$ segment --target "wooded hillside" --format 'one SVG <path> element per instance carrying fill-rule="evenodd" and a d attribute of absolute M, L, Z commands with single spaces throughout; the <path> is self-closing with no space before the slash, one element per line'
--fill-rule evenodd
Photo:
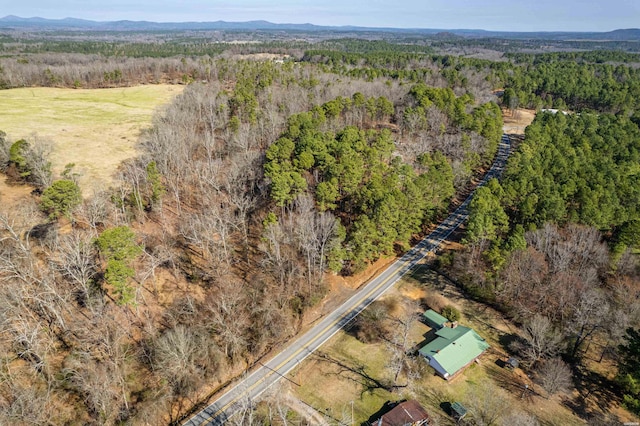
<path fill-rule="evenodd" d="M 157 113 L 153 126 L 140 138 L 141 156 L 121 165 L 119 185 L 78 204 L 72 168 L 64 179 L 52 176 L 46 160 L 32 142 L 2 140 L 2 166 L 15 180 L 34 184 L 44 193 L 2 213 L 2 276 L 5 372 L 2 411 L 5 421 L 115 423 L 121 421 L 156 424 L 180 419 L 209 388 L 226 382 L 298 330 L 305 312 L 328 293 L 327 276 L 362 270 L 372 261 L 408 246 L 410 240 L 445 211 L 457 191 L 464 190 L 474 173 L 491 161 L 501 133 L 501 111 L 495 103 L 478 104 L 468 92 L 457 96 L 451 89 L 379 79 L 371 82 L 324 73 L 316 64 L 221 60 L 209 63 L 210 82 L 190 84 L 173 103 Z M 120 85 L 130 81 L 121 73 Z"/>
<path fill-rule="evenodd" d="M 491 162 L 502 134 L 502 106 L 513 118 L 519 106 L 567 108 L 581 114 L 540 113 L 508 163 L 502 184 L 495 180 L 479 190 L 473 200 L 462 251 L 439 258 L 440 267 L 473 297 L 501 308 L 523 329 L 508 351 L 521 357 L 527 368 L 558 365 L 572 377 L 559 355 L 571 364 L 576 381 L 590 375 L 585 358 L 590 344 L 603 346 L 603 357 L 622 344 L 619 379 L 611 384 L 630 409 L 637 409 L 636 331 L 640 321 L 640 275 L 638 265 L 638 75 L 635 55 L 603 52 L 501 56 L 499 61 L 434 53 L 426 41 L 335 40 L 312 44 L 293 40 L 244 46 L 213 46 L 204 39 L 156 42 L 44 41 L 4 38 L 0 63 L 0 86 L 112 87 L 163 82 L 187 84 L 183 93 L 156 114 L 153 124 L 139 139 L 139 156 L 121 165 L 115 186 L 82 200 L 72 164 L 59 176 L 52 176 L 46 146 L 36 138 L 14 141 L 0 136 L 0 168 L 15 185 L 31 185 L 32 195 L 0 199 L 0 360 L 0 424 L 162 424 L 179 422 L 192 408 L 297 332 L 338 286 L 336 276 L 358 273 L 380 258 L 402 252 L 466 193 Z M 468 49 L 469 40 L 433 42 L 434 46 Z M 288 57 L 277 61 L 261 60 L 251 55 L 268 51 Z M 496 40 L 474 41 L 476 47 L 496 46 Z"/>

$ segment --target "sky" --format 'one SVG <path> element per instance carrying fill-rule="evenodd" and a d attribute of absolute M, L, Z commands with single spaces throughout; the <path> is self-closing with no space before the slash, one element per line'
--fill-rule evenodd
<path fill-rule="evenodd" d="M 0 16 L 13 15 L 24 17 L 40 17 L 53 19 L 71 17 L 101 21 L 122 20 L 143 20 L 161 22 L 212 21 L 222 20 L 229 21 L 267 20 L 276 23 L 310 23 L 318 25 L 350 25 L 375 27 L 458 29 L 479 29 L 503 31 L 609 31 L 615 29 L 640 27 L 640 0 L 359 0 L 136 0 L 0 0 Z"/>

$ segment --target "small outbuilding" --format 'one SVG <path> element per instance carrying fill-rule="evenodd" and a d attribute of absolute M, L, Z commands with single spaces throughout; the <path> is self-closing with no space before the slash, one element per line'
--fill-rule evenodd
<path fill-rule="evenodd" d="M 428 425 L 430 418 L 426 410 L 415 400 L 409 400 L 397 404 L 394 408 L 383 415 L 377 420 L 372 423 L 373 426 L 419 426 Z"/>
<path fill-rule="evenodd" d="M 451 406 L 451 416 L 457 421 L 461 420 L 465 417 L 467 413 L 467 409 L 459 402 L 454 402 Z"/>
<path fill-rule="evenodd" d="M 423 313 L 423 321 L 430 327 L 436 330 L 442 329 L 449 320 L 431 309 L 430 309 Z"/>
<path fill-rule="evenodd" d="M 505 367 L 509 369 L 513 369 L 518 368 L 519 364 L 519 362 L 516 358 L 512 357 L 510 357 L 505 363 Z"/>

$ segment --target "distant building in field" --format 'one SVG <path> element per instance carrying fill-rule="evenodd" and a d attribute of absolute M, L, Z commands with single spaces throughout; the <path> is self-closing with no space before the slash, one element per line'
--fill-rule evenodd
<path fill-rule="evenodd" d="M 430 417 L 424 408 L 415 400 L 410 400 L 399 403 L 391 410 L 372 423 L 373 426 L 421 426 L 429 424 Z"/>
<path fill-rule="evenodd" d="M 564 115 L 568 115 L 568 112 L 556 109 L 544 109 L 544 108 L 539 111 L 544 112 L 548 112 L 553 114 L 557 114 L 559 112 L 563 114 Z"/>

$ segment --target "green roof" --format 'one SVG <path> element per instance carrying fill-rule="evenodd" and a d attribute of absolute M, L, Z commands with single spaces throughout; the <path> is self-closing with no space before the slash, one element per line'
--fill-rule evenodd
<path fill-rule="evenodd" d="M 448 319 L 442 316 L 433 310 L 429 309 L 423 315 L 428 325 L 432 328 L 438 329 L 443 327 L 446 322 L 448 322 Z"/>
<path fill-rule="evenodd" d="M 449 375 L 453 375 L 459 370 L 472 361 L 490 347 L 475 331 L 470 328 L 463 326 L 458 326 L 454 328 L 445 327 L 436 332 L 437 338 L 427 344 L 419 350 L 420 354 L 426 357 L 435 359 Z"/>
<path fill-rule="evenodd" d="M 435 333 L 438 336 L 448 340 L 454 341 L 464 334 L 470 330 L 468 327 L 461 326 L 453 328 L 449 327 L 446 327 L 439 330 Z"/>
<path fill-rule="evenodd" d="M 454 402 L 451 406 L 452 411 L 458 419 L 462 419 L 467 413 L 467 409 L 460 403 L 458 402 Z"/>

